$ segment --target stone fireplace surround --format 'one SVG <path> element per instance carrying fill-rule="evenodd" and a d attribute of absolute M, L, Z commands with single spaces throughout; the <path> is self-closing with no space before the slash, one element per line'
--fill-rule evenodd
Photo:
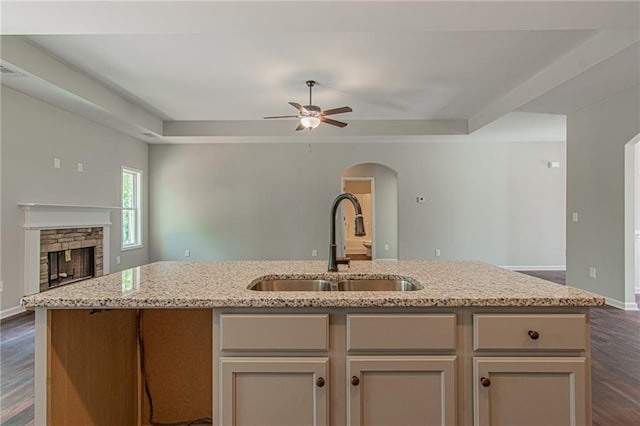
<path fill-rule="evenodd" d="M 41 270 L 41 230 L 77 230 L 81 228 L 86 232 L 87 228 L 101 228 L 102 241 L 89 241 L 96 247 L 95 251 L 102 254 L 101 264 L 102 274 L 108 274 L 110 270 L 109 254 L 110 230 L 111 223 L 110 214 L 112 210 L 119 210 L 119 207 L 51 204 L 41 203 L 18 203 L 24 211 L 25 221 L 23 226 L 25 231 L 24 294 L 32 294 L 40 292 Z M 53 233 L 45 232 L 45 236 Z M 99 272 L 96 268 L 96 277 Z"/>
<path fill-rule="evenodd" d="M 44 291 L 49 289 L 49 252 L 61 252 L 65 250 L 70 250 L 90 248 L 94 247 L 93 254 L 93 276 L 97 277 L 103 275 L 103 231 L 102 227 L 92 227 L 88 228 L 40 229 L 40 291 Z"/>

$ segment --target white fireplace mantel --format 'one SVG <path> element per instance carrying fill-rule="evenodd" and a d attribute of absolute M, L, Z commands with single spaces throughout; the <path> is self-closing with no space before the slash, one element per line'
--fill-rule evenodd
<path fill-rule="evenodd" d="M 25 214 L 24 228 L 31 229 L 49 229 L 90 226 L 111 226 L 110 215 L 111 210 L 119 210 L 121 207 L 105 206 L 73 205 L 40 203 L 19 203 L 18 205 L 24 210 Z"/>
<path fill-rule="evenodd" d="M 103 273 L 107 275 L 110 271 L 110 254 L 109 250 L 111 221 L 110 216 L 112 210 L 120 210 L 120 207 L 106 206 L 76 205 L 26 202 L 17 204 L 24 210 L 25 247 L 24 282 L 25 294 L 39 293 L 40 243 L 40 230 L 45 229 L 54 229 L 92 227 L 103 227 Z"/>

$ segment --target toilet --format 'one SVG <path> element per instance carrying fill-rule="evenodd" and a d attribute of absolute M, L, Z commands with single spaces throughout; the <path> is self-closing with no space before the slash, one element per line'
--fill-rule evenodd
<path fill-rule="evenodd" d="M 366 250 L 366 255 L 370 257 L 372 256 L 372 241 L 363 241 L 363 245 L 365 246 Z"/>

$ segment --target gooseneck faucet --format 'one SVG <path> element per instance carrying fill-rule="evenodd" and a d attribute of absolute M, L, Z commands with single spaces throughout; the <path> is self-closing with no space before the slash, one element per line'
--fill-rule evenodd
<path fill-rule="evenodd" d="M 349 258 L 337 260 L 336 256 L 336 233 L 335 218 L 338 206 L 342 200 L 348 199 L 353 204 L 355 211 L 355 236 L 366 236 L 361 206 L 359 202 L 355 196 L 349 193 L 342 193 L 336 197 L 332 205 L 330 225 L 331 229 L 331 236 L 329 250 L 328 272 L 338 272 L 338 263 L 349 263 Z"/>

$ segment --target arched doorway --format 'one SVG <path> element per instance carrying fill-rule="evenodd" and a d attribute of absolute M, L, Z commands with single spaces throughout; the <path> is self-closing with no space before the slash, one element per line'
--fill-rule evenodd
<path fill-rule="evenodd" d="M 640 194 L 640 134 L 638 134 L 625 145 L 625 218 L 624 222 L 625 246 L 625 309 L 634 310 L 640 308 Z"/>
<path fill-rule="evenodd" d="M 341 213 L 343 224 L 341 231 L 341 244 L 337 244 L 341 253 L 356 260 L 367 260 L 384 259 L 395 260 L 399 259 L 398 228 L 398 193 L 397 172 L 386 165 L 375 163 L 360 163 L 352 166 L 344 170 L 341 176 L 341 191 L 346 192 L 351 192 L 358 198 L 363 208 L 363 213 L 367 235 L 363 237 L 355 237 L 353 231 L 353 213 L 351 208 L 343 206 Z"/>

